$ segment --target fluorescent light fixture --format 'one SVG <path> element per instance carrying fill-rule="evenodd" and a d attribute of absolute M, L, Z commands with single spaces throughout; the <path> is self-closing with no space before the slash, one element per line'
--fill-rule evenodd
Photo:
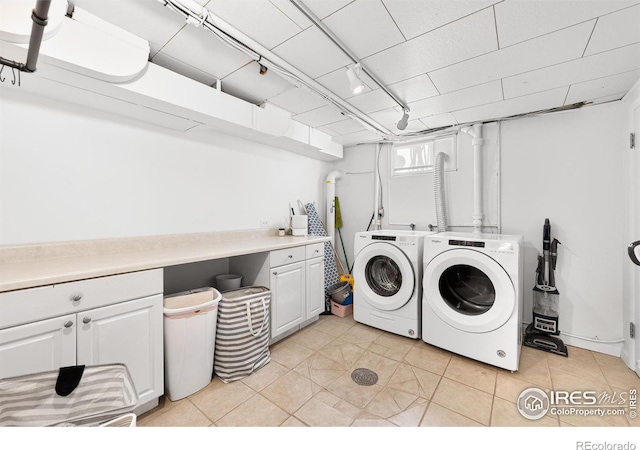
<path fill-rule="evenodd" d="M 403 115 L 399 122 L 397 124 L 397 128 L 400 130 L 404 130 L 407 128 L 409 116 L 409 111 L 405 109 L 403 113 Z"/>
<path fill-rule="evenodd" d="M 347 67 L 347 77 L 349 81 L 349 87 L 352 94 L 356 95 L 361 93 L 365 90 L 365 85 L 359 77 L 360 71 L 360 63 L 356 63 L 353 67 Z"/>

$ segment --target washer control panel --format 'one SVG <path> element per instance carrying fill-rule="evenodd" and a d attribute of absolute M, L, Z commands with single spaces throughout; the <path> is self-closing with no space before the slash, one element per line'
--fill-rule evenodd
<path fill-rule="evenodd" d="M 449 246 L 458 246 L 476 248 L 484 248 L 490 253 L 500 253 L 507 254 L 514 253 L 514 244 L 511 242 L 489 241 L 485 242 L 486 241 L 461 240 L 451 239 L 447 241 Z"/>
<path fill-rule="evenodd" d="M 399 246 L 416 246 L 416 240 L 414 239 L 408 238 L 404 236 L 380 235 L 371 235 L 371 240 L 387 241 L 391 241 L 395 242 Z"/>

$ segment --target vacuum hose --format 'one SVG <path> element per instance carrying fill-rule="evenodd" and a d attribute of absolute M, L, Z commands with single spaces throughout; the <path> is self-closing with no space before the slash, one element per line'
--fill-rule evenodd
<path fill-rule="evenodd" d="M 434 171 L 434 189 L 436 209 L 437 223 L 438 232 L 444 232 L 447 228 L 447 224 L 446 209 L 444 195 L 444 162 L 447 155 L 440 151 L 436 156 Z"/>

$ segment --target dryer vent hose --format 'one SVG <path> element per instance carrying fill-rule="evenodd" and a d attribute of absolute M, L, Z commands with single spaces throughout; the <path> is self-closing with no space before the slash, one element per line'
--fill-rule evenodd
<path fill-rule="evenodd" d="M 443 232 L 447 230 L 447 222 L 445 201 L 444 192 L 444 163 L 447 156 L 444 152 L 440 152 L 436 155 L 434 171 L 434 188 L 436 211 L 438 232 Z"/>

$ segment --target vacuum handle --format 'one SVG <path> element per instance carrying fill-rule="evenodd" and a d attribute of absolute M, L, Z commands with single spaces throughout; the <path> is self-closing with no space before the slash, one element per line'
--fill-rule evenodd
<path fill-rule="evenodd" d="M 628 254 L 632 262 L 637 265 L 640 266 L 640 261 L 637 257 L 635 253 L 635 248 L 640 245 L 640 240 L 632 243 L 628 246 Z"/>

